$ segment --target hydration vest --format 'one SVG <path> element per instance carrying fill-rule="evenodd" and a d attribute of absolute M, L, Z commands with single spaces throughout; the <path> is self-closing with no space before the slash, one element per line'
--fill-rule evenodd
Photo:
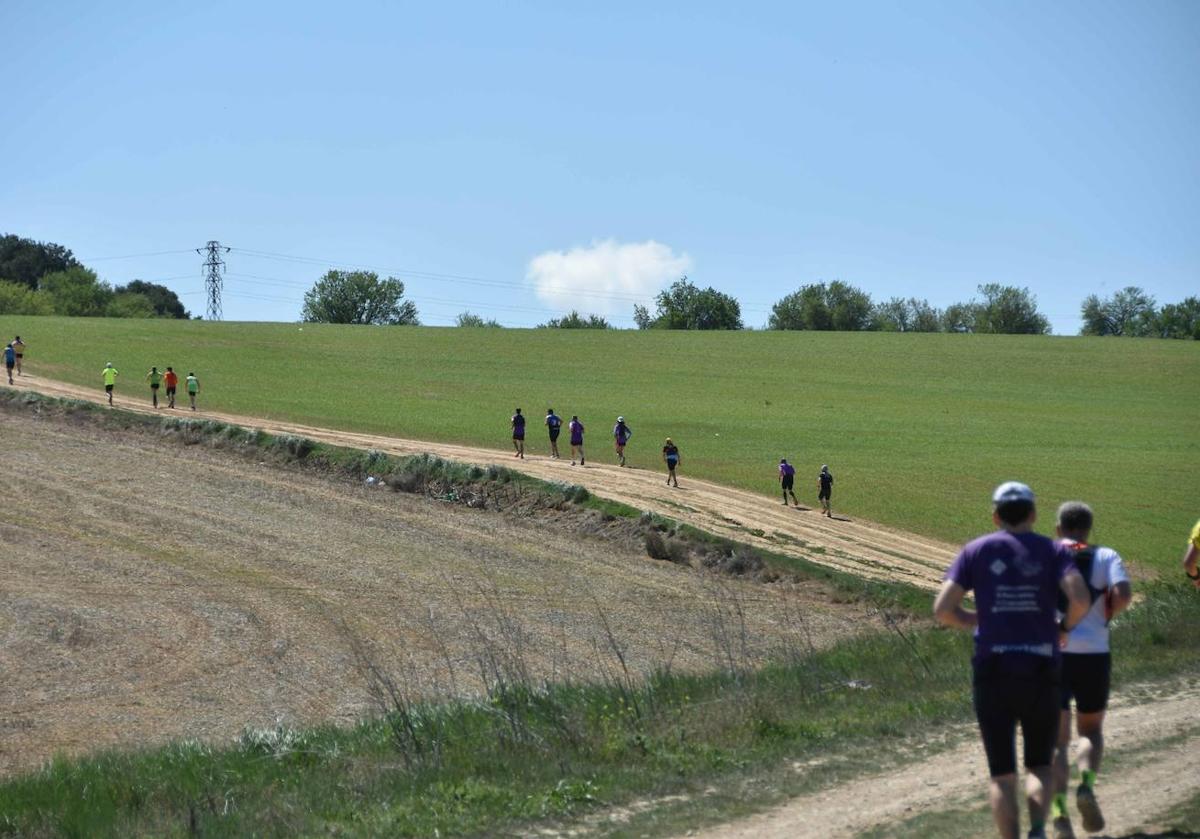
<path fill-rule="evenodd" d="M 1104 594 L 1104 590 L 1092 587 L 1092 573 L 1096 547 L 1082 543 L 1073 543 L 1066 546 L 1072 553 L 1073 561 L 1076 567 L 1082 575 L 1089 594 L 1090 600 L 1089 608 Z M 1060 589 L 1058 596 L 1058 611 L 1066 615 L 1069 604 L 1067 597 Z"/>

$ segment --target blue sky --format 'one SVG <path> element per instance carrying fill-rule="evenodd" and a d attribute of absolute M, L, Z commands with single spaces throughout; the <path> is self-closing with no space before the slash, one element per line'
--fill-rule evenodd
<path fill-rule="evenodd" d="M 629 326 L 633 301 L 648 300 L 680 271 L 739 298 L 748 325 L 765 324 L 771 303 L 809 281 L 843 279 L 881 298 L 916 295 L 941 306 L 970 298 L 985 281 L 1029 286 L 1058 333 L 1077 332 L 1079 300 L 1135 284 L 1169 303 L 1200 290 L 1200 2 L 645 4 L 490 3 L 94 3 L 5 0 L 0 6 L 4 103 L 0 143 L 0 230 L 65 244 L 114 284 L 142 277 L 172 286 L 194 312 L 204 312 L 199 257 L 188 250 L 215 238 L 230 246 L 224 303 L 226 320 L 295 320 L 304 290 L 329 267 L 369 267 L 403 278 L 426 324 L 448 324 L 465 308 L 511 325 L 532 325 L 574 307 Z"/>

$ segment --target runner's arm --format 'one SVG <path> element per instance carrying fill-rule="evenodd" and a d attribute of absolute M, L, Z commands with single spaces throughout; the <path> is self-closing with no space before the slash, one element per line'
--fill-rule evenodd
<path fill-rule="evenodd" d="M 1060 580 L 1060 587 L 1068 599 L 1068 611 L 1063 620 L 1063 628 L 1069 631 L 1081 622 L 1089 611 L 1091 606 L 1091 598 L 1082 576 L 1077 570 L 1073 570 Z"/>
<path fill-rule="evenodd" d="M 951 580 L 946 580 L 935 598 L 933 609 L 935 618 L 942 624 L 949 627 L 965 629 L 974 629 L 978 624 L 978 617 L 975 612 L 963 608 L 961 604 L 966 592 L 962 586 Z"/>
<path fill-rule="evenodd" d="M 1106 616 L 1109 620 L 1117 615 L 1131 604 L 1132 600 L 1132 592 L 1131 583 L 1127 581 L 1122 581 L 1111 587 L 1109 593 L 1108 605 L 1106 611 Z"/>
<path fill-rule="evenodd" d="M 1192 581 L 1195 587 L 1200 588 L 1200 551 L 1195 544 L 1189 542 L 1188 549 L 1185 554 L 1183 562 L 1183 566 L 1185 573 Z"/>

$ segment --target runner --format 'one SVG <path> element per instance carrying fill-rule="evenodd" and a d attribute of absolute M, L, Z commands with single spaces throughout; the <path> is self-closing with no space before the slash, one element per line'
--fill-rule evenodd
<path fill-rule="evenodd" d="M 511 417 L 512 439 L 515 451 L 514 457 L 524 459 L 525 418 L 522 414 L 521 408 L 515 408 L 515 414 Z"/>
<path fill-rule="evenodd" d="M 196 400 L 200 387 L 198 379 L 193 372 L 189 372 L 186 378 L 186 386 L 189 398 L 191 410 L 196 411 Z"/>
<path fill-rule="evenodd" d="M 799 505 L 793 490 L 794 484 L 795 468 L 787 462 L 786 458 L 781 458 L 779 465 L 779 478 L 783 495 L 783 505 L 787 506 L 789 493 L 791 496 L 794 506 L 799 507 Z"/>
<path fill-rule="evenodd" d="M 22 364 L 23 366 L 23 358 L 25 350 L 25 344 L 18 334 L 11 343 L 14 350 L 16 371 L 18 376 L 23 375 Z"/>
<path fill-rule="evenodd" d="M 102 371 L 102 375 L 109 405 L 113 406 L 113 391 L 118 372 L 113 366 L 111 362 L 108 362 Z"/>
<path fill-rule="evenodd" d="M 827 465 L 822 465 L 818 478 L 819 491 L 818 498 L 821 504 L 823 513 L 828 517 L 832 518 L 831 507 L 831 492 L 833 481 L 833 477 L 829 470 Z"/>
<path fill-rule="evenodd" d="M 163 374 L 159 372 L 156 366 L 153 366 L 150 371 L 146 374 L 146 378 L 149 382 L 152 393 L 152 403 L 154 408 L 158 408 L 158 391 L 163 378 Z"/>
<path fill-rule="evenodd" d="M 164 381 L 166 394 L 168 401 L 168 409 L 175 409 L 175 399 L 178 382 L 178 377 L 171 366 L 168 366 L 164 375 Z"/>
<path fill-rule="evenodd" d="M 583 443 L 584 426 L 579 420 L 578 415 L 573 415 L 572 419 L 568 425 L 572 455 L 571 465 L 575 465 L 576 450 L 578 450 L 579 460 L 579 465 L 585 465 Z"/>
<path fill-rule="evenodd" d="M 625 447 L 632 433 L 623 416 L 618 416 L 616 424 L 613 429 L 613 435 L 615 439 L 615 447 L 619 460 L 619 466 L 624 467 L 626 464 L 624 452 Z"/>
<path fill-rule="evenodd" d="M 1103 753 L 1102 726 L 1108 701 L 1111 666 L 1108 622 L 1131 604 L 1131 583 L 1118 553 L 1110 548 L 1086 544 L 1094 519 L 1092 509 L 1082 502 L 1066 502 L 1058 508 L 1056 534 L 1071 553 L 1090 594 L 1090 609 L 1084 618 L 1063 640 L 1061 705 L 1062 709 L 1053 772 L 1053 794 L 1051 809 L 1055 839 L 1075 839 L 1067 808 L 1068 756 L 1071 728 L 1071 699 L 1075 701 L 1078 742 L 1077 759 L 1082 781 L 1076 791 L 1076 804 L 1086 831 L 1096 832 L 1104 829 L 1104 821 L 1093 789 Z M 1066 606 L 1060 596 L 1060 609 Z"/>
<path fill-rule="evenodd" d="M 560 434 L 562 422 L 560 417 L 555 414 L 553 408 L 548 408 L 545 423 L 548 429 L 551 452 L 551 457 L 558 460 L 560 456 L 557 445 L 557 440 Z"/>
<path fill-rule="evenodd" d="M 9 385 L 13 385 L 13 371 L 16 360 L 15 351 L 11 342 L 6 345 L 4 352 L 4 361 Z"/>
<path fill-rule="evenodd" d="M 662 450 L 662 457 L 667 466 L 668 470 L 667 485 L 673 484 L 677 489 L 678 485 L 676 473 L 676 467 L 680 464 L 681 459 L 678 447 L 674 444 L 672 439 L 668 437 Z"/>
<path fill-rule="evenodd" d="M 1200 561 L 1200 521 L 1198 521 L 1191 532 L 1189 545 L 1185 554 L 1183 562 L 1185 573 L 1196 588 L 1200 589 L 1200 569 L 1198 565 Z"/>
<path fill-rule="evenodd" d="M 1022 728 L 1031 839 L 1043 839 L 1059 713 L 1059 663 L 1058 628 L 1072 629 L 1086 614 L 1089 602 L 1086 588 L 1065 547 L 1031 530 L 1036 519 L 1035 494 L 1024 484 L 1010 482 L 1000 485 L 993 494 L 993 521 L 999 530 L 968 543 L 947 571 L 945 580 L 934 602 L 934 616 L 944 625 L 974 631 L 973 702 L 989 767 L 991 811 L 1001 838 L 1018 839 L 1020 819 L 1017 795 L 1015 731 L 1018 720 Z M 1068 595 L 1066 623 L 1056 625 L 1056 602 L 1059 589 Z M 967 591 L 974 591 L 976 609 L 970 612 L 960 605 Z"/>

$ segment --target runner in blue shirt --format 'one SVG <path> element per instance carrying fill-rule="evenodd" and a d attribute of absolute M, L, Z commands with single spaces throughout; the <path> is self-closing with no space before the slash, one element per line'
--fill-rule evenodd
<path fill-rule="evenodd" d="M 968 543 L 951 566 L 934 603 L 934 614 L 942 624 L 974 631 L 973 701 L 990 773 L 990 799 L 994 821 L 1003 839 L 1018 839 L 1020 822 L 1017 796 L 1015 730 L 1019 721 L 1024 739 L 1024 762 L 1032 839 L 1043 839 L 1051 786 L 1051 765 L 1059 724 L 1059 631 L 1072 629 L 1086 614 L 1090 603 L 1086 587 L 1067 548 L 1031 530 L 1036 519 L 1035 496 L 1028 486 L 1010 481 L 995 489 L 993 520 L 999 530 Z M 1060 625 L 1056 609 L 1060 590 L 1067 596 L 1066 616 Z M 961 606 L 967 592 L 974 592 L 976 609 L 970 612 Z"/>
<path fill-rule="evenodd" d="M 16 361 L 16 355 L 12 343 L 6 345 L 4 352 L 4 359 L 9 385 L 13 385 L 13 371 Z"/>
<path fill-rule="evenodd" d="M 615 441 L 615 447 L 619 460 L 619 466 L 623 467 L 626 465 L 624 451 L 626 445 L 632 433 L 623 416 L 618 416 L 616 424 L 613 429 L 613 434 Z"/>
<path fill-rule="evenodd" d="M 554 459 L 559 459 L 560 455 L 558 450 L 557 441 L 561 431 L 562 422 L 561 418 L 556 415 L 553 408 L 548 408 L 545 421 L 548 431 L 551 450 L 551 457 Z"/>

